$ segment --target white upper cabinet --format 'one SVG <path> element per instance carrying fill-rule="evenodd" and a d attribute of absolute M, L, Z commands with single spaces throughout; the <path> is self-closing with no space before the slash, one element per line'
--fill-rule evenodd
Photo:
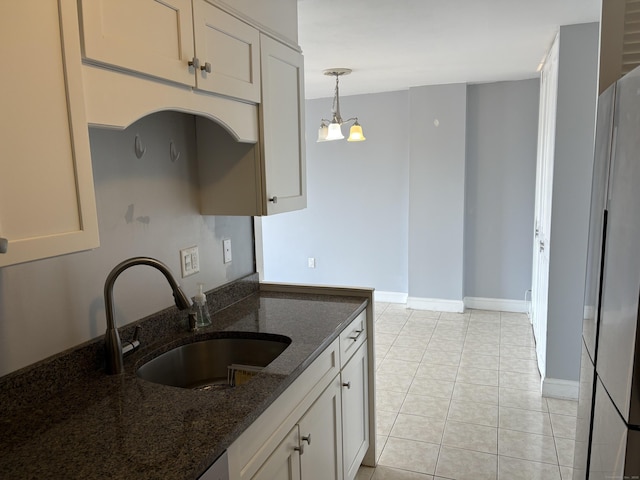
<path fill-rule="evenodd" d="M 306 175 L 304 113 L 304 83 L 303 58 L 300 53 L 262 34 L 261 37 L 262 103 L 260 107 L 261 135 L 261 153 L 263 160 L 263 188 L 267 201 L 266 214 L 273 214 L 306 208 Z"/>
<path fill-rule="evenodd" d="M 303 57 L 299 52 L 266 36 L 261 34 L 261 75 L 262 101 L 259 106 L 260 128 L 259 142 L 255 145 L 243 144 L 230 141 L 228 133 L 222 127 L 204 119 L 197 119 L 196 128 L 198 151 L 200 194 L 200 212 L 205 215 L 230 215 L 263 216 L 306 208 L 306 172 L 304 132 Z"/>
<path fill-rule="evenodd" d="M 84 55 L 87 59 L 117 67 L 169 80 L 191 86 L 195 84 L 194 71 L 188 64 L 194 58 L 193 31 L 191 0 L 81 0 L 81 15 Z"/>
<path fill-rule="evenodd" d="M 83 37 L 84 56 L 89 61 L 151 76 L 210 92 L 258 103 L 260 98 L 259 41 L 258 30 L 203 0 L 81 0 L 81 18 Z"/>
<path fill-rule="evenodd" d="M 256 103 L 260 102 L 260 39 L 258 30 L 224 12 L 203 0 L 194 0 L 194 26 L 196 53 L 199 63 L 196 78 L 197 88 L 212 92 L 248 100 Z"/>
<path fill-rule="evenodd" d="M 84 109 L 76 0 L 23 0 L 2 3 L 0 7 L 0 60 L 5 67 L 0 95 L 0 142 L 4 148 L 0 159 L 0 237 L 8 240 L 7 252 L 0 255 L 0 267 L 93 248 L 99 244 L 88 132 Z M 25 74 L 25 62 L 33 62 L 33 74 Z"/>

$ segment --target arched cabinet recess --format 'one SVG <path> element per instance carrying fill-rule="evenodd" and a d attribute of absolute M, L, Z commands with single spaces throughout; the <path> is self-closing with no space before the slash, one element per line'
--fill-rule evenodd
<path fill-rule="evenodd" d="M 209 215 L 265 215 L 306 208 L 306 176 L 304 130 L 303 60 L 299 49 L 283 36 L 232 8 L 246 6 L 243 1 L 173 0 L 162 2 L 115 2 L 111 0 L 82 0 L 80 15 L 83 51 L 86 111 L 90 125 L 124 128 L 145 115 L 162 110 L 174 110 L 197 115 L 198 156 L 201 184 L 201 213 Z M 270 16 L 272 8 L 252 5 L 251 10 L 261 17 L 260 7 Z M 295 2 L 288 2 L 287 11 L 296 8 Z"/>
<path fill-rule="evenodd" d="M 0 22 L 0 39 L 3 45 L 14 45 L 17 38 L 26 41 L 19 54 L 9 47 L 0 49 L 0 60 L 7 65 L 19 65 L 26 49 L 30 58 L 40 58 L 39 75 L 25 78 L 16 71 L 1 95 L 3 112 L 0 136 L 6 151 L 0 159 L 0 267 L 98 247 L 99 243 L 87 126 L 123 129 L 143 117 L 159 111 L 173 110 L 197 116 L 198 160 L 201 173 L 201 213 L 216 215 L 264 215 L 306 208 L 306 177 L 304 147 L 303 59 L 290 33 L 297 30 L 294 0 L 276 0 L 287 13 L 274 17 L 269 6 L 249 6 L 245 0 L 169 0 L 162 2 L 132 2 L 105 0 L 26 0 L 15 4 Z"/>

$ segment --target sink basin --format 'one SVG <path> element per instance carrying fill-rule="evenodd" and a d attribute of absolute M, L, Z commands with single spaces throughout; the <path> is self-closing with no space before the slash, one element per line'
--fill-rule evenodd
<path fill-rule="evenodd" d="M 243 383 L 263 367 L 267 366 L 285 350 L 291 342 L 290 338 L 281 335 L 261 334 L 257 337 L 253 333 L 250 337 L 245 333 L 224 332 L 226 336 L 207 339 L 179 346 L 162 354 L 139 367 L 136 372 L 137 376 L 150 382 L 177 387 L 206 390 L 228 388 L 233 385 Z"/>

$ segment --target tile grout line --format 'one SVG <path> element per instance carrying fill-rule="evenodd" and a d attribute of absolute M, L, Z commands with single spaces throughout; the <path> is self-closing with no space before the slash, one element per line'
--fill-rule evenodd
<path fill-rule="evenodd" d="M 444 440 L 444 435 L 446 430 L 449 412 L 451 408 L 451 404 L 453 400 L 453 391 L 455 390 L 455 386 L 459 369 L 459 361 L 456 370 L 456 376 L 454 379 L 454 386 L 451 394 L 451 398 L 449 399 L 449 403 L 444 421 L 443 429 L 438 450 L 438 455 L 437 455 L 433 473 L 433 477 L 435 478 L 442 451 L 443 444 Z M 441 314 L 440 314 L 436 323 L 436 330 L 440 321 Z M 432 336 L 429 340 L 431 341 Z"/>

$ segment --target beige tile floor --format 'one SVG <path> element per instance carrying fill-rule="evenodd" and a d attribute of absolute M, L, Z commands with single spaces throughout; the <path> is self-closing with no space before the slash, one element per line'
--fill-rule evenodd
<path fill-rule="evenodd" d="M 396 304 L 376 303 L 376 333 L 377 468 L 360 467 L 357 480 L 571 480 L 577 402 L 544 398 L 539 394 L 540 378 L 537 368 L 531 326 L 525 314 L 472 310 L 462 314 L 411 310 Z"/>

